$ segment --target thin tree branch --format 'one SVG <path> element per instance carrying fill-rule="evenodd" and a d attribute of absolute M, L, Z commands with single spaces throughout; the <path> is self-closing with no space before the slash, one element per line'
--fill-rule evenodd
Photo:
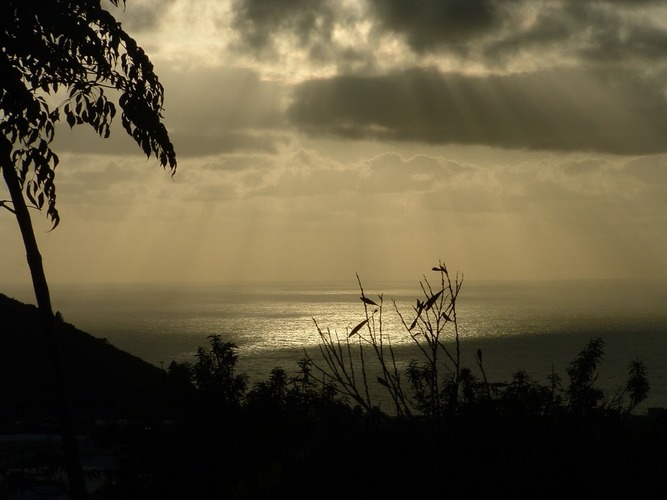
<path fill-rule="evenodd" d="M 6 209 L 11 212 L 11 213 L 16 214 L 16 213 L 15 209 L 9 206 L 10 203 L 13 203 L 9 200 L 0 200 L 0 207 L 2 207 Z"/>

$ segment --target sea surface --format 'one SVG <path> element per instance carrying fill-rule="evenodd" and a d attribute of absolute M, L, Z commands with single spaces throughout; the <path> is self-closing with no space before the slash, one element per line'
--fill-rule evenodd
<path fill-rule="evenodd" d="M 217 334 L 239 346 L 239 370 L 247 372 L 253 382 L 267 378 L 272 367 L 281 366 L 292 374 L 305 351 L 317 358 L 319 338 L 315 322 L 324 330 L 329 329 L 344 338 L 350 330 L 365 318 L 358 284 L 354 279 L 345 283 L 244 283 L 55 285 L 51 287 L 54 308 L 60 311 L 66 321 L 97 337 L 106 338 L 114 345 L 158 366 L 167 367 L 171 361 L 192 361 L 198 345 L 207 345 L 209 335 Z M 638 358 L 646 362 L 651 388 L 649 399 L 642 407 L 667 406 L 667 281 L 622 281 L 499 282 L 464 282 L 457 303 L 463 363 L 479 374 L 473 355 L 482 348 L 485 369 L 490 381 L 508 381 L 516 370 L 521 369 L 542 382 L 553 370 L 565 379 L 567 366 L 592 337 L 601 337 L 605 344 L 605 357 L 599 371 L 598 385 L 611 393 L 625 384 L 629 362 Z M 364 283 L 365 296 L 379 303 L 383 298 L 383 329 L 395 348 L 401 367 L 417 354 L 395 311 L 395 306 L 412 320 L 415 300 L 424 298 L 419 281 L 407 283 Z M 35 302 L 26 286 L 10 286 L 0 291 L 25 302 Z"/>

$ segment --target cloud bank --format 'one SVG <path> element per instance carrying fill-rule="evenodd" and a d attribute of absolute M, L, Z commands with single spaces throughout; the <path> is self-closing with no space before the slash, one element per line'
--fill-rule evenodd
<path fill-rule="evenodd" d="M 667 106 L 661 83 L 643 78 L 631 72 L 587 71 L 576 69 L 556 70 L 506 75 L 472 76 L 428 70 L 413 70 L 375 77 L 347 76 L 305 82 L 296 87 L 288 115 L 293 125 L 306 132 L 351 138 L 434 143 L 481 144 L 497 147 L 535 149 L 558 151 L 593 151 L 617 154 L 648 154 L 664 151 L 667 145 L 662 132 L 667 129 Z"/>

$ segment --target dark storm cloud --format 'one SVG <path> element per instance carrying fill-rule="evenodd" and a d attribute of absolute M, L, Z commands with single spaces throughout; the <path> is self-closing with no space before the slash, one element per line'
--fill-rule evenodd
<path fill-rule="evenodd" d="M 302 46 L 309 46 L 314 58 L 321 49 L 321 44 L 329 40 L 333 26 L 333 13 L 329 5 L 329 0 L 235 0 L 233 12 L 232 25 L 241 36 L 244 46 L 258 52 L 271 48 L 279 33 L 288 33 L 294 36 Z"/>
<path fill-rule="evenodd" d="M 567 0 L 563 2 L 544 2 L 535 13 L 535 21 L 528 23 L 526 16 L 532 6 L 530 1 L 510 0 L 368 0 L 375 23 L 386 30 L 405 35 L 409 46 L 419 53 L 452 49 L 460 52 L 477 45 L 490 57 L 528 50 L 538 51 L 548 47 L 563 48 L 572 56 L 578 56 L 586 60 L 597 60 L 601 58 L 618 61 L 619 57 L 630 61 L 634 57 L 663 59 L 667 45 L 667 31 L 661 27 L 651 25 L 653 8 L 663 5 L 660 0 L 615 0 L 597 1 Z"/>
<path fill-rule="evenodd" d="M 584 32 L 589 26 L 587 6 L 581 6 L 583 15 L 576 16 L 570 9 L 565 9 L 559 6 L 548 5 L 538 11 L 535 21 L 527 27 L 520 28 L 515 20 L 516 27 L 503 36 L 491 42 L 483 48 L 488 61 L 499 63 L 497 58 L 510 58 L 522 52 L 538 52 L 551 47 L 557 47 L 567 42 L 571 37 Z"/>
<path fill-rule="evenodd" d="M 287 38 L 308 52 L 312 61 L 338 62 L 345 68 L 344 60 L 351 47 L 339 45 L 332 35 L 336 29 L 368 23 L 372 28 L 365 55 L 356 51 L 355 58 L 373 58 L 372 49 L 382 39 L 401 39 L 418 56 L 448 52 L 469 57 L 482 56 L 481 62 L 497 67 L 512 62 L 513 57 L 528 54 L 539 61 L 545 50 L 554 50 L 571 60 L 621 63 L 649 59 L 662 59 L 667 45 L 667 33 L 657 14 L 665 3 L 657 0 L 570 0 L 541 2 L 538 6 L 531 0 L 359 0 L 364 9 L 352 11 L 331 0 L 234 0 L 231 25 L 242 42 L 236 47 L 258 54 L 273 56 L 275 48 Z"/>
<path fill-rule="evenodd" d="M 500 27 L 506 19 L 506 11 L 503 7 L 503 2 L 495 0 L 369 0 L 372 11 L 381 26 L 391 31 L 405 35 L 410 46 L 419 53 L 443 45 L 464 42 Z M 505 0 L 505 4 L 512 2 L 514 0 Z"/>
<path fill-rule="evenodd" d="M 349 12 L 332 0 L 234 0 L 232 26 L 241 38 L 244 47 L 259 52 L 271 49 L 280 35 L 288 35 L 299 42 L 299 46 L 309 48 L 314 60 L 331 51 L 331 47 L 323 47 L 332 41 L 333 28 L 352 24 L 357 21 L 370 21 L 376 33 L 399 34 L 405 36 L 408 43 L 416 52 L 425 52 L 442 45 L 459 44 L 502 26 L 508 17 L 506 6 L 518 0 L 369 0 L 361 4 L 368 6 L 368 17 L 357 17 L 358 13 Z"/>
<path fill-rule="evenodd" d="M 590 46 L 581 49 L 580 56 L 593 62 L 600 62 L 604 61 L 611 62 L 623 61 L 636 62 L 656 60 L 663 60 L 667 50 L 667 30 L 656 27 L 641 25 L 624 25 L 619 22 L 614 26 L 610 21 L 605 28 L 599 30 L 592 39 Z"/>
<path fill-rule="evenodd" d="M 664 132 L 667 128 L 667 107 L 660 85 L 640 78 L 631 72 L 610 70 L 590 72 L 574 69 L 562 69 L 536 73 L 474 77 L 457 74 L 441 74 L 435 71 L 415 70 L 400 72 L 381 77 L 344 76 L 330 79 L 305 82 L 295 89 L 293 102 L 287 113 L 291 122 L 307 133 L 345 137 L 435 143 L 477 144 L 513 148 L 571 151 L 576 150 L 628 154 L 651 153 L 667 150 Z"/>
<path fill-rule="evenodd" d="M 522 52 L 531 52 L 536 54 L 547 49 L 562 50 L 569 58 L 576 58 L 586 63 L 593 62 L 597 63 L 632 64 L 649 60 L 662 60 L 667 49 L 667 29 L 655 22 L 652 8 L 662 5 L 658 1 L 650 0 L 633 1 L 629 0 L 586 1 L 577 0 L 561 3 L 548 3 L 537 11 L 535 20 L 526 27 L 520 24 L 520 9 L 514 19 L 514 29 L 484 46 L 484 52 L 490 61 L 502 57 L 510 57 Z"/>

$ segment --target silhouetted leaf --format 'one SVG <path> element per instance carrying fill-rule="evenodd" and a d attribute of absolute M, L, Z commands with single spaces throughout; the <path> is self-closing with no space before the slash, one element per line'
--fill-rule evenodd
<path fill-rule="evenodd" d="M 352 336 L 358 332 L 368 321 L 368 319 L 364 320 L 356 326 L 354 327 L 350 333 L 348 338 Z"/>
<path fill-rule="evenodd" d="M 436 302 L 443 292 L 443 290 L 441 290 L 429 298 L 425 304 L 424 309 L 429 310 L 434 304 Z"/>
<path fill-rule="evenodd" d="M 378 376 L 377 378 L 377 382 L 386 387 L 390 387 L 385 379 Z"/>
<path fill-rule="evenodd" d="M 378 306 L 378 304 L 372 300 L 364 296 L 361 296 L 360 299 L 366 304 L 371 305 Z"/>
<path fill-rule="evenodd" d="M 55 188 L 43 184 L 49 177 L 36 169 L 50 170 L 52 157 L 48 147 L 55 137 L 56 123 L 62 118 L 71 127 L 88 122 L 101 137 L 109 137 L 111 122 L 116 112 L 114 104 L 108 100 L 104 90 L 113 88 L 118 94 L 123 112 L 123 125 L 128 134 L 137 128 L 142 134 L 134 138 L 147 156 L 154 154 L 163 166 L 174 172 L 176 167 L 175 154 L 166 129 L 162 123 L 163 88 L 153 71 L 153 66 L 145 53 L 123 29 L 110 12 L 97 2 L 70 0 L 56 0 L 48 2 L 12 1 L 2 8 L 3 52 L 0 88 L 7 94 L 0 102 L 4 137 L 23 154 L 14 160 L 22 182 L 31 177 L 30 166 L 24 163 L 27 151 L 34 150 L 47 160 L 40 162 L 33 158 L 34 172 L 37 188 L 30 193 L 35 199 L 37 190 L 43 194 L 43 205 L 52 221 L 56 222 Z M 41 94 L 57 93 L 66 95 L 64 103 L 48 102 Z M 109 0 L 114 5 L 125 3 L 121 0 Z"/>

